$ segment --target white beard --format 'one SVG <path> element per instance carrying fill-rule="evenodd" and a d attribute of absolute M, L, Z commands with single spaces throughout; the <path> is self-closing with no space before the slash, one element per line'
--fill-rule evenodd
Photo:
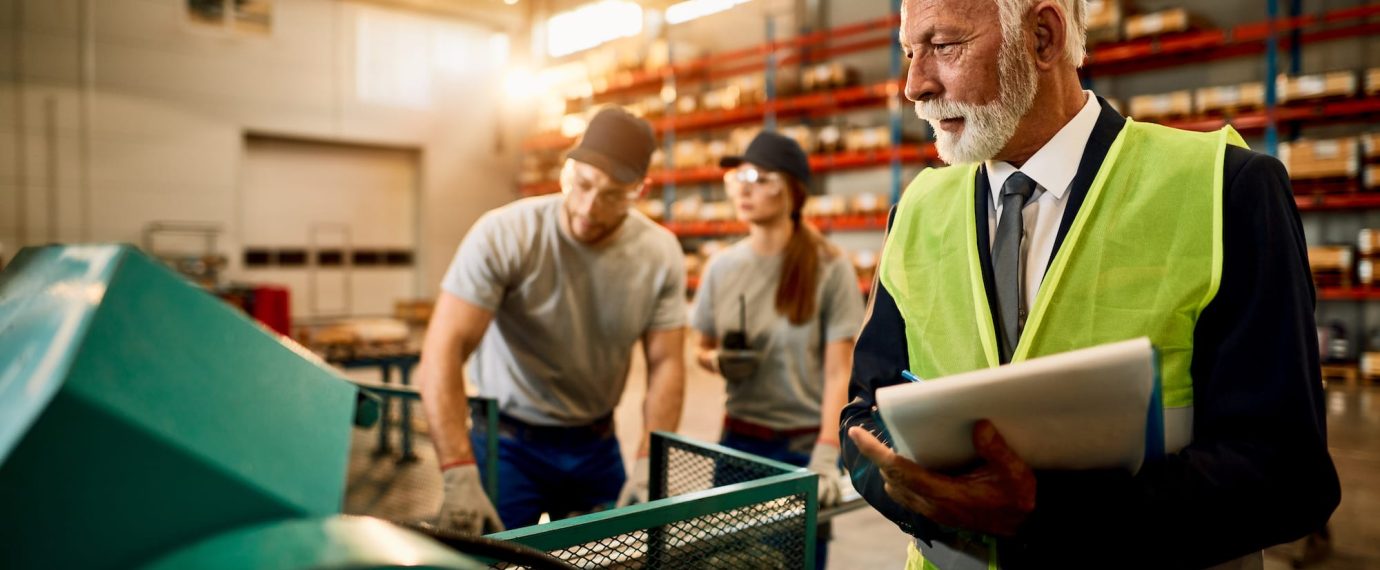
<path fill-rule="evenodd" d="M 1038 77 L 1034 63 L 1023 53 L 1020 37 L 1015 41 L 1004 41 L 1001 49 L 999 69 L 1000 95 L 996 101 L 986 104 L 973 104 L 942 100 L 919 101 L 915 103 L 915 110 L 918 117 L 929 122 L 936 138 L 936 146 L 940 159 L 948 164 L 979 162 L 991 159 L 1007 145 L 1021 120 L 1030 111 L 1035 97 Z M 964 122 L 962 130 L 956 135 L 940 128 L 941 119 L 962 118 Z"/>

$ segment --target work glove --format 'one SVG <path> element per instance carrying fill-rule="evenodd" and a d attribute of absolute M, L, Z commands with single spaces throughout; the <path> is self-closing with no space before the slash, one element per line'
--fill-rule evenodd
<path fill-rule="evenodd" d="M 633 504 L 650 502 L 649 489 L 650 470 L 649 457 L 640 457 L 636 461 L 631 475 L 624 484 L 616 503 L 617 508 Z"/>
<path fill-rule="evenodd" d="M 838 503 L 841 499 L 842 491 L 839 484 L 840 478 L 840 470 L 838 466 L 839 452 L 839 446 L 823 442 L 816 442 L 810 456 L 808 469 L 818 475 L 818 502 L 820 508 L 830 507 Z"/>
<path fill-rule="evenodd" d="M 443 472 L 444 484 L 444 495 L 436 523 L 438 527 L 463 534 L 478 535 L 506 530 L 494 507 L 484 491 L 477 466 L 473 464 L 450 467 Z"/>

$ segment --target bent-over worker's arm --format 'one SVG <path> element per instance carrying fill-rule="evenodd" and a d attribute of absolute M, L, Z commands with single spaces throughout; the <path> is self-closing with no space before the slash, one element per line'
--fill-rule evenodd
<path fill-rule="evenodd" d="M 422 354 L 417 373 L 422 401 L 439 464 L 444 466 L 460 462 L 472 462 L 474 457 L 470 442 L 467 421 L 469 413 L 463 364 L 478 345 L 493 318 L 492 312 L 446 292 L 442 292 L 439 296 L 424 339 Z"/>
<path fill-rule="evenodd" d="M 644 352 L 647 364 L 647 387 L 643 409 L 644 413 L 644 435 L 639 446 L 638 457 L 646 457 L 650 451 L 650 432 L 655 431 L 673 432 L 678 428 L 683 406 L 685 369 L 684 356 L 684 327 L 649 331 L 643 335 Z"/>

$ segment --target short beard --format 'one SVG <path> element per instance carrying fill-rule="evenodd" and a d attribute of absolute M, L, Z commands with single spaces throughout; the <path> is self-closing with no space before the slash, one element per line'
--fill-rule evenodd
<path fill-rule="evenodd" d="M 915 103 L 916 115 L 929 122 L 934 133 L 939 158 L 947 164 L 979 162 L 992 159 L 1008 144 L 1020 122 L 1031 109 L 1036 95 L 1038 75 L 1035 65 L 1023 52 L 1023 38 L 1019 35 L 1004 38 L 999 59 L 999 76 L 1000 94 L 995 102 L 980 105 L 943 100 L 920 101 Z M 958 134 L 949 133 L 940 127 L 940 119 L 964 118 L 964 126 Z"/>

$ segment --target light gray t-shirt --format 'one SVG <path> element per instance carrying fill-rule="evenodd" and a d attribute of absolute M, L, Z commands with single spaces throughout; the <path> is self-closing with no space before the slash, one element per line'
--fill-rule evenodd
<path fill-rule="evenodd" d="M 686 319 L 684 254 L 675 236 L 638 212 L 631 211 L 611 242 L 594 248 L 576 242 L 560 229 L 562 195 L 524 199 L 482 215 L 464 238 L 442 283 L 443 290 L 495 313 L 495 317 L 470 362 L 470 378 L 482 396 L 496 398 L 503 413 L 539 425 L 578 425 L 595 421 L 613 410 L 624 390 L 633 346 L 645 332 L 683 327 Z"/>
<path fill-rule="evenodd" d="M 730 416 L 779 429 L 789 429 L 818 426 L 824 382 L 824 351 L 827 343 L 856 337 L 862 322 L 864 307 L 855 271 L 844 255 L 821 260 L 817 316 L 801 326 L 792 325 L 787 317 L 775 311 L 775 298 L 781 271 L 782 255 L 762 256 L 754 252 L 745 239 L 712 256 L 708 263 L 696 294 L 690 323 L 696 329 L 721 341 L 725 332 L 738 329 L 740 320 L 739 297 L 744 296 L 746 303 L 747 338 L 751 349 L 765 351 L 753 378 L 727 384 L 727 412 Z"/>

